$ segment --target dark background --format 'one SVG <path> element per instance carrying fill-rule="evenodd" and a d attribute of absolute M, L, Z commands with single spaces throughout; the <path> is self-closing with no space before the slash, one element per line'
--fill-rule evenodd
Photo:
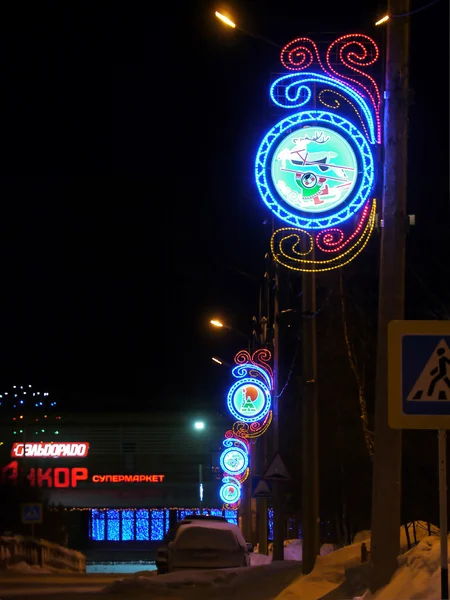
<path fill-rule="evenodd" d="M 113 396 L 130 396 L 136 408 L 182 407 L 186 404 L 222 409 L 229 375 L 211 362 L 212 354 L 230 361 L 243 342 L 235 334 L 209 329 L 208 320 L 217 314 L 242 332 L 251 333 L 251 317 L 257 313 L 259 288 L 272 225 L 270 214 L 257 195 L 253 174 L 255 152 L 266 130 L 273 124 L 267 87 L 281 67 L 277 48 L 238 31 L 225 28 L 214 18 L 214 10 L 228 8 L 245 30 L 255 31 L 281 45 L 304 34 L 318 39 L 327 32 L 345 33 L 356 31 L 373 36 L 383 48 L 383 29 L 372 25 L 385 11 L 384 3 L 347 1 L 339 3 L 267 2 L 246 1 L 220 6 L 205 0 L 175 3 L 48 2 L 1 9 L 0 54 L 3 90 L 0 232 L 1 279 L 0 298 L 0 364 L 2 384 L 31 383 L 49 388 L 62 404 L 75 394 L 91 393 L 89 407 L 105 398 L 115 407 Z M 444 0 L 411 17 L 411 86 L 415 92 L 410 112 L 410 178 L 408 211 L 417 215 L 408 248 L 408 270 L 413 269 L 407 304 L 410 318 L 444 318 L 448 279 L 449 160 L 448 155 L 448 5 Z M 368 255 L 359 256 L 354 278 L 371 273 L 363 282 L 368 295 L 377 296 L 376 238 Z M 344 344 L 340 331 L 333 343 Z M 438 304 L 440 313 L 430 316 Z"/>

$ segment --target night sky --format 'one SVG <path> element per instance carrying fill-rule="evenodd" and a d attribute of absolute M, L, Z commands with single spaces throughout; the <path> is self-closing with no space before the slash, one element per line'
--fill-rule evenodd
<path fill-rule="evenodd" d="M 254 181 L 254 155 L 266 130 L 273 125 L 267 89 L 281 67 L 277 47 L 238 31 L 224 28 L 214 17 L 214 9 L 228 9 L 242 26 L 282 45 L 303 34 L 318 39 L 327 32 L 346 33 L 354 31 L 371 35 L 383 45 L 383 32 L 372 24 L 384 12 L 385 4 L 358 0 L 329 3 L 243 1 L 221 6 L 205 0 L 180 3 L 159 4 L 100 2 L 40 2 L 23 9 L 3 8 L 0 33 L 3 99 L 0 226 L 1 278 L 1 383 L 30 382 L 55 390 L 62 401 L 75 393 L 92 392 L 96 397 L 130 396 L 134 406 L 147 410 L 193 405 L 220 407 L 227 380 L 226 372 L 210 362 L 212 354 L 230 361 L 243 342 L 236 334 L 210 330 L 208 320 L 218 314 L 243 333 L 250 333 L 252 316 L 257 313 L 259 288 L 272 225 L 271 216 L 258 197 Z M 409 210 L 417 215 L 417 243 L 432 246 L 435 231 L 438 238 L 447 235 L 449 207 L 448 3 L 444 0 L 411 17 L 411 85 L 416 93 L 410 112 L 411 132 Z M 440 248 L 430 261 L 441 260 L 440 277 L 448 272 L 448 259 Z M 413 10 L 426 2 L 412 1 Z"/>

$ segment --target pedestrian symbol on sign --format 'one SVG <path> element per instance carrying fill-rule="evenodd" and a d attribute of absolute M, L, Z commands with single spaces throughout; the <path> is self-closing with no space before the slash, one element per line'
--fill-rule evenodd
<path fill-rule="evenodd" d="M 441 339 L 427 362 L 422 372 L 407 397 L 407 401 L 450 401 L 450 350 L 445 340 Z"/>

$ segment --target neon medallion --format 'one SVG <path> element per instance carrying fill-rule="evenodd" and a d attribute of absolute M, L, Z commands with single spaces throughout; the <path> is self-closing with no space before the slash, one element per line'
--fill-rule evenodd
<path fill-rule="evenodd" d="M 222 501 L 227 505 L 234 505 L 240 501 L 241 495 L 241 487 L 239 481 L 232 477 L 224 477 L 223 480 L 224 483 L 220 489 L 219 494 Z"/>
<path fill-rule="evenodd" d="M 232 447 L 224 450 L 220 458 L 220 464 L 223 471 L 231 475 L 239 475 L 245 472 L 248 466 L 248 455 L 246 451 L 238 447 Z"/>
<path fill-rule="evenodd" d="M 229 390 L 227 403 L 231 414 L 237 419 L 244 422 L 253 422 L 263 419 L 269 411 L 271 406 L 271 396 L 270 391 L 263 382 L 253 378 L 247 378 L 235 383 Z"/>
<path fill-rule="evenodd" d="M 287 135 L 276 148 L 272 159 L 271 174 L 276 189 L 285 202 L 296 209 L 312 213 L 321 213 L 334 208 L 343 203 L 353 190 L 358 174 L 358 166 L 355 154 L 349 142 L 337 132 L 323 127 L 308 127 L 294 132 Z"/>

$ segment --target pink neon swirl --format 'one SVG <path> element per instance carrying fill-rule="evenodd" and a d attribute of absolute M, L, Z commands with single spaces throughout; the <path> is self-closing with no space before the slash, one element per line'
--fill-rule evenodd
<path fill-rule="evenodd" d="M 329 228 L 318 233 L 315 240 L 318 248 L 324 252 L 333 253 L 341 251 L 346 246 L 355 238 L 362 229 L 369 214 L 369 206 L 370 202 L 367 202 L 364 207 L 358 224 L 354 232 L 344 241 L 344 234 L 342 230 L 337 228 Z M 335 240 L 335 234 L 339 237 Z"/>
<path fill-rule="evenodd" d="M 280 58 L 281 62 L 286 69 L 296 71 L 303 70 L 309 67 L 313 62 L 315 58 L 324 71 L 317 45 L 311 39 L 304 37 L 294 39 L 290 42 L 282 49 Z M 311 45 L 312 49 L 307 46 Z"/>
<path fill-rule="evenodd" d="M 263 348 L 255 351 L 253 354 L 251 359 L 252 363 L 263 368 L 269 375 L 272 380 L 273 378 L 273 373 L 271 368 L 269 364 L 268 364 L 272 357 L 271 352 L 267 349 Z"/>
<path fill-rule="evenodd" d="M 328 69 L 338 78 L 348 80 L 364 89 L 374 108 L 377 127 L 377 139 L 379 143 L 381 139 L 380 104 L 380 92 L 375 79 L 357 67 L 366 67 L 372 65 L 379 58 L 379 51 L 377 46 L 373 39 L 363 34 L 349 34 L 340 37 L 329 45 L 326 55 L 326 61 Z M 368 79 L 371 83 L 375 92 L 375 97 L 371 90 L 358 80 L 340 73 L 335 70 L 331 64 L 330 56 L 335 46 L 340 43 L 342 44 L 338 51 L 339 59 L 343 66 Z M 375 51 L 374 58 L 368 58 L 369 54 L 368 47 Z M 356 50 L 350 50 L 351 47 L 356 48 Z"/>
<path fill-rule="evenodd" d="M 240 350 L 236 355 L 234 359 L 235 363 L 240 364 L 245 364 L 251 362 L 251 357 L 248 351 L 244 350 Z"/>

